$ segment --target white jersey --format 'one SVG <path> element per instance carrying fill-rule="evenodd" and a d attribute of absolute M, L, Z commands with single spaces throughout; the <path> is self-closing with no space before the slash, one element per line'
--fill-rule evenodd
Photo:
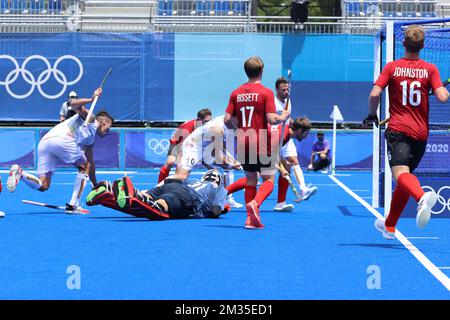
<path fill-rule="evenodd" d="M 292 138 L 291 138 L 286 142 L 288 143 L 284 144 L 281 150 L 281 157 L 284 159 L 291 157 L 297 157 L 297 151 L 296 146 Z M 281 114 L 283 110 L 285 110 L 286 105 L 286 101 L 281 101 L 276 95 L 274 100 L 277 113 Z M 278 127 L 278 125 L 274 125 L 273 127 L 272 125 L 272 130 L 276 130 Z M 289 110 L 291 105 L 289 100 Z"/>
<path fill-rule="evenodd" d="M 74 141 L 77 145 L 81 147 L 93 145 L 95 141 L 95 137 L 97 128 L 97 121 L 90 123 L 86 126 L 84 126 L 84 120 L 77 114 L 52 128 L 41 140 L 45 140 L 56 137 L 63 138 Z"/>
<path fill-rule="evenodd" d="M 184 141 L 182 145 L 182 156 L 179 165 L 180 167 L 190 171 L 194 166 L 203 162 L 207 163 L 209 165 L 215 165 L 215 157 L 210 154 L 211 148 L 211 138 L 212 136 L 209 130 L 214 127 L 220 127 L 223 131 L 223 142 L 226 146 L 228 139 L 234 139 L 234 134 L 229 132 L 224 123 L 224 116 L 219 116 L 208 122 L 202 126 L 194 130 Z M 230 152 L 226 151 L 228 155 L 234 158 L 234 150 Z"/>
<path fill-rule="evenodd" d="M 279 114 L 283 113 L 282 112 L 285 108 L 286 103 L 285 101 L 281 101 L 276 95 L 274 99 L 276 110 L 276 112 Z"/>
<path fill-rule="evenodd" d="M 216 127 L 221 127 L 226 133 L 226 127 L 224 123 L 224 116 L 219 116 L 208 122 L 202 126 L 196 129 L 185 139 L 183 143 L 183 147 L 186 146 L 194 146 L 200 149 L 204 148 L 211 143 L 210 134 L 208 133 L 211 128 Z M 225 134 L 224 137 L 225 140 Z"/>

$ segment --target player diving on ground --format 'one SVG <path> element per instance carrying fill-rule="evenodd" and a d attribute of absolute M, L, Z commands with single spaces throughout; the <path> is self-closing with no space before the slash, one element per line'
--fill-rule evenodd
<path fill-rule="evenodd" d="M 153 220 L 182 219 L 191 218 L 218 218 L 220 215 L 228 212 L 229 208 L 226 204 L 226 199 L 229 192 L 224 188 L 221 173 L 216 169 L 211 169 L 204 174 L 201 179 L 193 181 L 176 179 L 169 177 L 152 189 L 140 191 L 134 187 L 130 178 L 126 176 L 117 180 L 112 184 L 108 181 L 102 181 L 87 195 L 87 205 L 91 206 L 96 205 L 100 205 L 138 217 Z"/>

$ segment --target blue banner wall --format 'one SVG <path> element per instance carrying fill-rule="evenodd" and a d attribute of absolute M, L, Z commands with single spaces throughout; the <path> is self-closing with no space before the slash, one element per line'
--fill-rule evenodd
<path fill-rule="evenodd" d="M 292 69 L 292 98 L 293 116 L 306 115 L 313 121 L 331 121 L 328 117 L 334 104 L 339 106 L 346 121 L 360 122 L 367 114 L 367 99 L 373 78 L 373 40 L 371 36 L 344 35 L 275 34 L 153 33 L 116 34 L 106 33 L 80 33 L 0 34 L 0 120 L 57 120 L 61 104 L 66 101 L 68 92 L 74 90 L 82 97 L 89 97 L 99 84 L 110 66 L 114 69 L 104 88 L 104 94 L 99 100 L 96 110 L 107 109 L 118 121 L 182 121 L 193 118 L 199 108 L 210 107 L 215 115 L 223 114 L 231 91 L 246 81 L 243 65 L 244 60 L 251 56 L 261 56 L 265 63 L 263 84 L 272 89 L 277 78 Z"/>
<path fill-rule="evenodd" d="M 2 151 L 0 154 L 0 167 L 8 167 L 16 163 L 20 163 L 24 167 L 34 167 L 35 161 L 35 131 L 7 130 L 0 130 L 0 144 Z"/>
<path fill-rule="evenodd" d="M 1 34 L 0 39 L 0 120 L 58 120 L 61 105 L 66 99 L 69 91 L 75 90 L 80 97 L 90 97 L 95 89 L 100 83 L 110 66 L 114 69 L 104 88 L 104 92 L 95 110 L 107 109 L 118 120 L 124 121 L 169 120 L 173 120 L 173 67 L 172 48 L 174 44 L 172 34 L 127 34 L 83 33 L 41 34 Z"/>
<path fill-rule="evenodd" d="M 250 56 L 260 56 L 265 64 L 262 83 L 275 91 L 275 80 L 281 76 L 287 77 L 288 70 L 292 70 L 292 80 L 291 99 L 293 116 L 306 115 L 313 121 L 331 122 L 329 115 L 334 104 L 339 106 L 346 121 L 359 122 L 367 116 L 367 100 L 373 81 L 373 37 L 356 35 L 267 34 L 192 34 L 176 33 L 175 38 L 175 85 L 174 118 L 179 121 L 192 118 L 196 110 L 205 107 L 210 107 L 215 115 L 223 114 L 227 106 L 230 93 L 241 84 L 247 81 L 243 68 L 243 61 Z"/>

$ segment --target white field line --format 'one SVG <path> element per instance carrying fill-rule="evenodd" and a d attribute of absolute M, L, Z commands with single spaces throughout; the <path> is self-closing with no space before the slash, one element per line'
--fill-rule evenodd
<path fill-rule="evenodd" d="M 409 251 L 440 283 L 450 292 L 450 279 L 419 250 L 397 229 L 396 232 L 396 237 Z M 356 194 L 349 188 L 339 180 L 335 176 L 329 175 L 330 179 L 337 183 L 340 187 L 356 200 L 377 218 L 384 219 L 383 215 L 381 215 L 378 211 L 371 207 L 369 203 L 368 203 Z"/>

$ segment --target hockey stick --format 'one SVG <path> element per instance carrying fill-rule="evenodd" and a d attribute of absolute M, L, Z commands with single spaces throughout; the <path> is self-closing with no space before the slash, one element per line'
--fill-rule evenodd
<path fill-rule="evenodd" d="M 85 120 L 84 125 L 86 126 L 88 123 L 92 115 L 96 104 L 98 99 L 98 98 L 97 94 L 94 98 L 94 99 L 88 112 L 88 114 Z M 100 88 L 102 88 L 107 78 L 108 78 L 112 71 L 112 67 L 110 68 L 109 68 L 106 74 L 101 83 Z"/>
<path fill-rule="evenodd" d="M 302 198 L 291 179 L 289 173 L 287 173 L 284 177 L 288 182 L 296 198 L 295 197 L 294 202 L 298 203 L 302 201 Z M 279 169 L 280 174 L 284 172 L 286 172 L 286 170 L 281 162 L 280 161 L 278 171 Z"/>
<path fill-rule="evenodd" d="M 60 206 L 48 204 L 38 202 L 27 200 L 22 200 L 23 203 L 32 205 L 45 207 L 58 210 L 61 211 L 66 211 L 66 206 Z M 79 209 L 79 212 L 84 214 L 88 214 L 89 212 L 89 210 L 83 209 Z"/>
<path fill-rule="evenodd" d="M 300 195 L 291 178 L 289 173 L 287 173 L 284 177 L 288 182 L 296 198 L 294 202 L 298 203 L 302 200 L 302 196 Z M 285 110 L 290 110 L 290 91 L 291 87 L 292 73 L 290 69 L 288 70 L 289 88 L 289 94 L 286 101 Z M 279 147 L 280 153 L 281 155 L 281 150 L 283 146 L 283 142 L 284 134 L 286 124 L 286 120 L 282 122 L 281 136 L 280 134 Z M 286 171 L 281 161 L 281 157 L 280 156 L 279 169 L 280 173 L 285 172 L 287 172 Z"/>

